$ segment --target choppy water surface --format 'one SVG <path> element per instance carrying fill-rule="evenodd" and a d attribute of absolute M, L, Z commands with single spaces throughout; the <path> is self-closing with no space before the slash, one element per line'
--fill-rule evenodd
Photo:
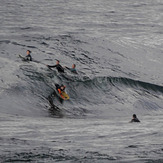
<path fill-rule="evenodd" d="M 145 0 L 141 1 L 135 0 L 94 0 L 84 1 L 48 0 L 50 1 L 36 0 L 23 1 L 17 0 L 13 1 L 9 0 L 7 1 L 1 1 L 0 10 L 0 18 L 1 22 L 0 31 L 0 147 L 0 162 L 7 162 L 109 162 L 143 162 L 147 163 L 156 162 L 163 162 L 163 140 L 162 136 L 163 96 L 163 75 L 162 71 L 163 63 L 163 2 L 159 0 Z M 71 99 L 61 104 L 58 99 L 54 96 L 49 100 L 50 95 L 54 90 L 54 83 L 62 83 L 66 85 L 66 89 Z M 55 59 L 59 59 L 62 65 L 70 67 L 74 62 L 77 66 L 78 74 L 76 75 L 67 71 L 63 74 L 48 69 L 46 64 L 55 65 Z M 31 50 L 33 58 L 40 62 L 23 62 L 18 56 L 18 54 L 26 55 L 26 49 Z M 134 113 L 138 115 L 142 123 L 128 123 Z"/>

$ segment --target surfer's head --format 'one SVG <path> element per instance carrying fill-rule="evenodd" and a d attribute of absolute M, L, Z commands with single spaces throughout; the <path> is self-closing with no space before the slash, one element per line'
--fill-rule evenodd
<path fill-rule="evenodd" d="M 137 118 L 136 114 L 133 114 L 133 118 Z"/>
<path fill-rule="evenodd" d="M 66 87 L 66 86 L 62 84 L 60 87 L 61 90 L 63 91 Z"/>
<path fill-rule="evenodd" d="M 56 60 L 56 64 L 59 64 L 61 62 L 58 60 Z"/>
<path fill-rule="evenodd" d="M 27 53 L 28 56 L 31 52 L 30 50 L 27 50 L 26 54 Z"/>
<path fill-rule="evenodd" d="M 76 65 L 74 64 L 73 63 L 72 68 L 75 69 Z"/>

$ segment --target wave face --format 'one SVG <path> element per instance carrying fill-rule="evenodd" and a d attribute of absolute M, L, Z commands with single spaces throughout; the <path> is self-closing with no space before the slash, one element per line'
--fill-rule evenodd
<path fill-rule="evenodd" d="M 162 71 L 163 63 L 163 46 L 162 31 L 163 27 L 162 14 L 162 8 L 163 4 L 161 0 L 150 1 L 148 0 L 88 0 L 54 0 L 43 1 L 39 0 L 30 0 L 26 1 L 14 0 L 7 1 L 1 1 L 0 10 L 0 18 L 1 22 L 0 33 L 0 142 L 1 146 L 0 153 L 0 162 L 101 162 L 162 162 L 162 150 L 163 134 L 161 130 L 162 126 L 163 104 L 163 75 Z M 73 63 L 77 65 L 78 74 L 73 74 L 66 69 L 64 74 L 60 74 L 55 69 L 51 70 L 45 65 L 55 65 L 56 59 L 60 60 L 61 65 L 71 67 Z M 58 97 L 53 93 L 55 89 L 55 83 L 66 85 L 66 90 L 71 99 L 61 103 Z M 25 56 L 28 49 L 32 51 L 32 56 L 35 62 L 24 62 L 17 56 L 20 54 Z M 140 124 L 128 123 L 134 113 L 137 115 L 141 122 Z"/>
<path fill-rule="evenodd" d="M 12 47 L 26 47 L 26 37 L 22 38 L 25 40 L 19 45 L 12 41 L 2 40 L 1 45 L 4 49 L 1 58 L 1 95 L 2 113 L 23 115 L 30 116 L 45 116 L 54 115 L 58 116 L 57 112 L 53 111 L 49 113 L 49 108 L 51 108 L 53 103 L 60 111 L 59 115 L 76 118 L 78 116 L 96 116 L 101 117 L 118 116 L 127 114 L 131 114 L 135 111 L 142 114 L 151 111 L 162 110 L 162 99 L 163 87 L 159 77 L 160 73 L 160 69 L 152 69 L 150 64 L 153 56 L 150 59 L 145 57 L 144 62 L 139 61 L 139 60 L 135 54 L 132 57 L 124 53 L 130 53 L 131 47 L 123 47 L 123 44 L 112 42 L 106 40 L 105 43 L 99 39 L 93 40 L 89 38 L 76 38 L 72 35 L 62 35 L 51 37 L 43 37 L 38 35 L 30 40 L 33 46 L 33 58 L 38 61 L 29 63 L 23 62 L 18 57 L 19 51 L 14 52 L 14 54 L 6 51 L 8 49 L 12 49 Z M 50 103 L 48 97 L 51 95 L 55 88 L 55 83 L 61 84 L 62 83 L 66 85 L 66 89 L 70 97 L 70 100 L 60 104 L 57 98 L 53 97 Z M 46 64 L 55 64 L 55 59 L 61 60 L 61 64 L 71 66 L 72 62 L 77 65 L 78 73 L 77 75 L 69 72 L 67 69 L 64 74 L 60 74 L 55 70 L 49 70 L 46 66 Z M 134 47 L 134 53 L 138 53 L 143 52 L 143 48 L 139 49 Z M 155 58 L 153 64 L 158 67 L 159 59 Z M 50 49 L 45 52 L 40 49 L 45 48 Z M 56 51 L 56 53 L 50 52 L 48 51 Z"/>

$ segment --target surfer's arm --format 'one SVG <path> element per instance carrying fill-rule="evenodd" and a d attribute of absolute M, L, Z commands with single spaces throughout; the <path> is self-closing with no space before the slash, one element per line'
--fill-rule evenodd
<path fill-rule="evenodd" d="M 76 69 L 70 68 L 65 66 L 65 68 L 72 72 L 77 74 L 77 73 Z"/>
<path fill-rule="evenodd" d="M 61 90 L 59 89 L 58 88 L 58 93 L 61 94 Z"/>
<path fill-rule="evenodd" d="M 65 99 L 65 98 L 62 94 L 62 92 L 59 88 L 58 91 L 58 92 L 63 99 Z"/>
<path fill-rule="evenodd" d="M 50 65 L 47 65 L 47 67 L 52 68 L 54 68 L 58 65 L 52 65 L 54 66 Z"/>
<path fill-rule="evenodd" d="M 25 55 L 24 60 L 25 61 L 29 61 L 30 60 L 27 55 L 26 57 Z"/>
<path fill-rule="evenodd" d="M 66 66 L 64 67 L 69 70 L 70 70 L 70 68 Z"/>

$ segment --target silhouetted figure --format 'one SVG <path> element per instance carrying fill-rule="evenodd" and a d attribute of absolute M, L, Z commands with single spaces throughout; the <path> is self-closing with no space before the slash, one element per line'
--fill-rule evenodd
<path fill-rule="evenodd" d="M 137 114 L 133 114 L 133 117 L 131 121 L 129 122 L 140 122 L 136 115 Z"/>
<path fill-rule="evenodd" d="M 70 68 L 66 66 L 64 67 L 66 68 L 73 73 L 77 74 L 76 67 L 75 63 L 74 65 L 73 63 L 72 68 Z"/>
<path fill-rule="evenodd" d="M 27 50 L 26 54 L 27 52 L 27 54 L 25 58 L 26 61 L 32 61 L 31 51 L 29 50 Z"/>
<path fill-rule="evenodd" d="M 50 66 L 52 65 L 47 65 L 48 68 L 55 68 L 59 71 L 58 72 L 64 73 L 64 68 L 59 64 L 60 62 L 58 59 L 56 62 L 56 65 Z"/>

